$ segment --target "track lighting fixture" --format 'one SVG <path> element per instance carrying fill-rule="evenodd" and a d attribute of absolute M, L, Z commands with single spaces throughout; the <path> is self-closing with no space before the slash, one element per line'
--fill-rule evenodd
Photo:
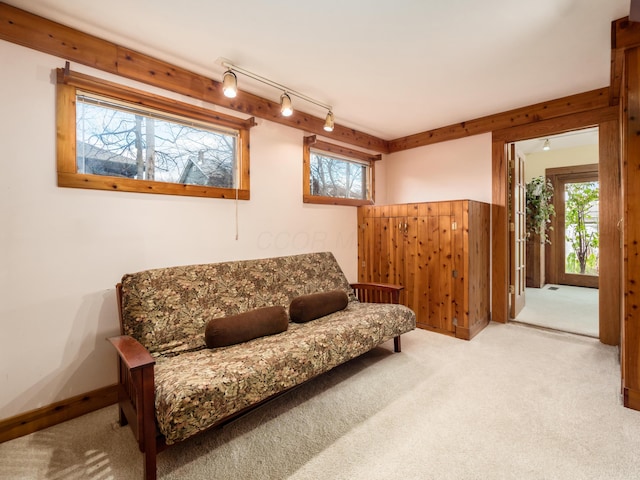
<path fill-rule="evenodd" d="M 328 132 L 332 132 L 334 128 L 334 118 L 333 114 L 331 110 L 329 110 L 327 114 L 325 119 L 324 130 Z"/>
<path fill-rule="evenodd" d="M 546 151 L 550 150 L 550 143 L 549 139 L 546 139 L 543 146 L 543 150 Z"/>
<path fill-rule="evenodd" d="M 229 69 L 224 73 L 223 78 L 223 92 L 226 97 L 231 98 L 236 97 L 237 93 L 237 78 L 235 74 Z"/>
<path fill-rule="evenodd" d="M 237 74 L 239 73 L 265 84 L 275 88 L 283 92 L 280 97 L 281 113 L 284 117 L 292 115 L 293 111 L 291 96 L 297 97 L 303 100 L 321 107 L 328 111 L 325 119 L 324 130 L 330 133 L 334 128 L 334 117 L 331 106 L 266 78 L 256 74 L 234 64 L 223 58 L 219 58 L 216 62 L 227 69 L 223 76 L 222 83 L 223 94 L 231 99 L 237 95 Z"/>
<path fill-rule="evenodd" d="M 283 93 L 280 98 L 281 108 L 281 112 L 283 116 L 287 117 L 292 115 L 293 111 L 291 99 L 287 93 Z"/>

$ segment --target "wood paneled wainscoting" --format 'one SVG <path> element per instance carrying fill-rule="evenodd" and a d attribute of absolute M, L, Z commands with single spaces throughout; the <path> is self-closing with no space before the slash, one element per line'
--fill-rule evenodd
<path fill-rule="evenodd" d="M 418 327 L 469 340 L 487 325 L 490 319 L 490 235 L 490 208 L 489 204 L 468 200 L 449 201 L 378 206 L 363 206 L 358 208 L 358 271 L 360 282 L 394 283 L 404 286 L 400 302 L 415 310 Z"/>

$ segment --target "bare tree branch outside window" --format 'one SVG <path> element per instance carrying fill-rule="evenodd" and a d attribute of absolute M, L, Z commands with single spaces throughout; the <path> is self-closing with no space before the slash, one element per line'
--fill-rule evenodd
<path fill-rule="evenodd" d="M 201 185 L 225 188 L 236 188 L 237 134 L 222 131 L 215 131 L 175 120 L 154 116 L 144 111 L 135 111 L 132 107 L 112 105 L 88 97 L 78 96 L 76 120 L 77 124 L 77 165 L 79 173 L 124 177 L 174 183 Z"/>
<path fill-rule="evenodd" d="M 311 195 L 355 199 L 367 199 L 367 165 L 357 162 L 323 155 L 312 151 L 310 159 L 310 171 Z"/>

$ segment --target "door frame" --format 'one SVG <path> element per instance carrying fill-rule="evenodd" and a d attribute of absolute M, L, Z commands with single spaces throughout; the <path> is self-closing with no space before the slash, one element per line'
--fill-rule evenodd
<path fill-rule="evenodd" d="M 620 141 L 619 108 L 614 106 L 595 109 L 492 132 L 492 290 L 492 320 L 502 323 L 508 322 L 508 269 L 509 265 L 508 216 L 508 171 L 504 147 L 508 143 L 547 136 L 592 127 L 599 126 L 599 170 L 601 195 L 600 262 L 601 260 L 599 299 L 599 320 L 600 342 L 614 346 L 620 344 L 621 276 L 620 234 L 618 226 L 622 210 L 620 179 Z"/>
<path fill-rule="evenodd" d="M 546 263 L 545 269 L 548 274 L 549 283 L 595 288 L 599 287 L 599 276 L 572 274 L 565 272 L 565 216 L 563 195 L 554 194 L 553 202 L 556 214 L 552 219 L 550 237 L 551 243 L 548 250 L 549 254 L 545 259 Z M 551 180 L 555 192 L 563 192 L 565 184 L 584 181 L 599 181 L 598 164 L 585 165 L 551 168 L 546 169 L 545 175 Z"/>

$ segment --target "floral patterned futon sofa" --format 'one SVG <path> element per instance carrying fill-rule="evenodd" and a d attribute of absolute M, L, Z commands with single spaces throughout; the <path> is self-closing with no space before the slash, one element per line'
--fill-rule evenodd
<path fill-rule="evenodd" d="M 120 423 L 131 425 L 141 450 L 145 453 L 145 478 L 156 478 L 156 453 L 165 447 L 190 437 L 199 432 L 227 422 L 270 398 L 358 356 L 391 339 L 395 339 L 395 350 L 400 351 L 400 335 L 415 328 L 415 314 L 407 307 L 397 304 L 400 287 L 375 284 L 349 284 L 333 254 L 325 252 L 264 259 L 162 268 L 125 275 L 117 288 L 122 335 L 109 339 L 119 352 L 119 389 Z M 213 322 L 225 322 L 225 328 L 233 330 L 235 318 L 271 310 L 265 307 L 278 307 L 278 316 L 287 315 L 277 332 L 237 343 L 208 348 L 210 329 Z M 319 317 L 304 318 L 302 323 L 289 321 L 295 305 L 298 316 L 307 303 L 295 302 L 316 298 L 313 308 L 337 310 Z M 332 309 L 321 295 L 344 296 L 344 303 Z"/>

